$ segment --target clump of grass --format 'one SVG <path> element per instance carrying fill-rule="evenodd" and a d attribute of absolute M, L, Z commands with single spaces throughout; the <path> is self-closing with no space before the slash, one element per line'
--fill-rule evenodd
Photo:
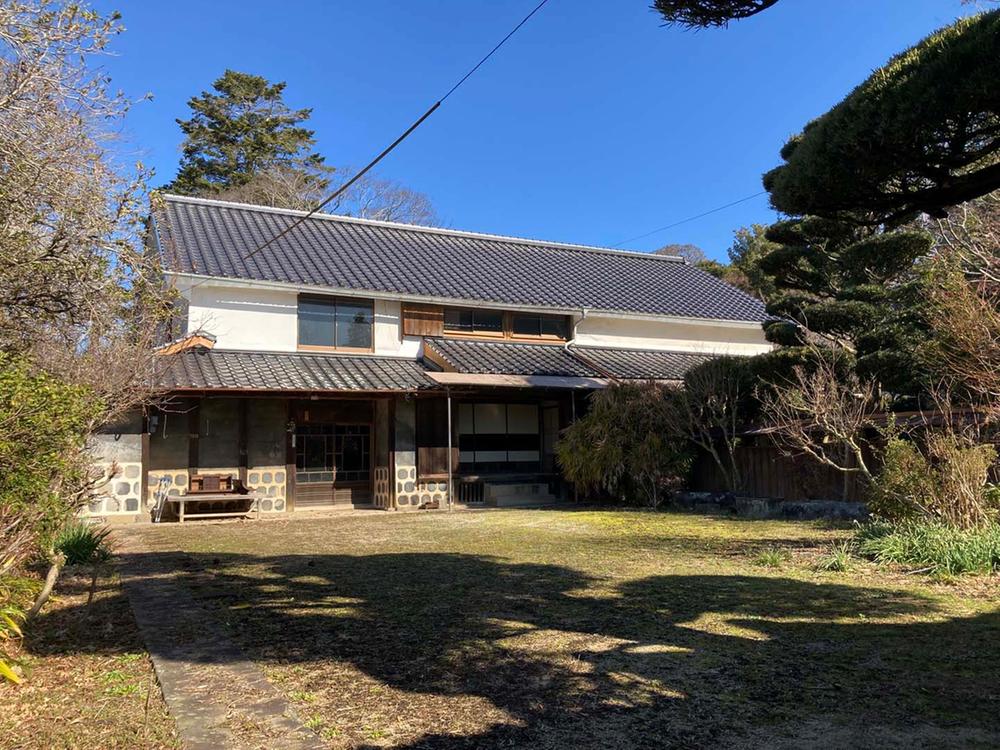
<path fill-rule="evenodd" d="M 108 538 L 110 534 L 110 529 L 97 527 L 80 520 L 76 520 L 68 524 L 60 532 L 55 541 L 55 550 L 64 555 L 67 565 L 104 563 L 111 558 L 112 551 Z"/>
<path fill-rule="evenodd" d="M 315 715 L 310 716 L 303 722 L 306 727 L 318 732 L 324 729 L 325 723 L 322 717 Z"/>
<path fill-rule="evenodd" d="M 1000 570 L 1000 525 L 995 524 L 979 529 L 959 529 L 936 523 L 914 521 L 894 525 L 882 522 L 871 523 L 859 528 L 856 534 L 857 549 L 861 555 L 882 563 L 895 563 L 944 577 L 970 573 L 984 574 Z"/>
<path fill-rule="evenodd" d="M 316 694 L 308 691 L 300 690 L 294 690 L 289 692 L 289 696 L 292 700 L 307 703 L 312 703 L 316 702 L 317 698 Z"/>
<path fill-rule="evenodd" d="M 846 572 L 850 570 L 853 564 L 852 545 L 848 542 L 841 542 L 843 543 L 833 545 L 829 553 L 820 560 L 816 567 L 818 570 L 826 572 Z"/>
<path fill-rule="evenodd" d="M 758 553 L 753 559 L 754 564 L 761 567 L 775 568 L 779 568 L 785 563 L 789 561 L 791 556 L 788 551 L 779 547 L 770 547 Z"/>

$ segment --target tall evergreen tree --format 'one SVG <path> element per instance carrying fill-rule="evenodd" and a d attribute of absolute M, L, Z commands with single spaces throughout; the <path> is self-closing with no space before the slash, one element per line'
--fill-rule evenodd
<path fill-rule="evenodd" d="M 315 132 L 301 125 L 311 116 L 311 109 L 292 110 L 283 102 L 284 82 L 272 83 L 263 77 L 227 69 L 212 85 L 212 89 L 190 99 L 188 104 L 192 111 L 191 119 L 177 121 L 185 136 L 181 161 L 177 177 L 165 189 L 171 192 L 188 195 L 208 195 L 244 186 L 257 176 L 269 172 L 295 173 L 309 189 L 324 190 L 328 184 L 327 175 L 333 170 L 324 164 L 324 158 L 313 151 Z"/>
<path fill-rule="evenodd" d="M 757 262 L 761 271 L 769 275 L 773 288 L 768 300 L 767 311 L 778 318 L 767 325 L 766 334 L 770 341 L 792 348 L 783 355 L 806 354 L 804 347 L 810 334 L 854 355 L 859 375 L 874 378 L 902 399 L 920 395 L 930 378 L 919 363 L 918 350 L 930 337 L 925 315 L 924 279 L 919 261 L 929 255 L 933 239 L 925 232 L 909 230 L 878 232 L 851 223 L 814 217 L 808 217 L 781 222 L 770 227 L 765 236 L 773 248 Z"/>

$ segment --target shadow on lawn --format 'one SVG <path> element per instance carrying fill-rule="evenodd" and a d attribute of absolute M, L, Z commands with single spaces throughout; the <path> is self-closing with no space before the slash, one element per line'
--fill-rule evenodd
<path fill-rule="evenodd" d="M 893 745 L 886 737 L 865 735 L 874 726 L 893 728 L 902 746 L 923 744 L 913 732 L 921 727 L 956 728 L 992 736 L 999 731 L 1000 613 L 946 620 L 932 601 L 902 592 L 770 577 L 662 575 L 613 586 L 557 565 L 515 564 L 470 554 L 414 554 L 296 556 L 189 555 L 178 569 L 178 557 L 144 555 L 143 564 L 175 569 L 200 599 L 220 608 L 247 654 L 271 664 L 351 664 L 367 676 L 405 692 L 385 707 L 387 713 L 410 711 L 419 725 L 423 696 L 481 696 L 508 715 L 509 723 L 481 726 L 474 735 L 434 734 L 433 721 L 406 748 L 704 746 L 735 743 L 768 744 L 783 735 L 794 744 L 804 738 L 799 727 L 846 725 L 852 744 Z M 773 732 L 764 743 L 752 731 Z"/>

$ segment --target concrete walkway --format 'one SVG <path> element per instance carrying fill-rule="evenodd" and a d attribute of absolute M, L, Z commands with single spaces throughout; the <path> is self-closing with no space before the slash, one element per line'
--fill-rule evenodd
<path fill-rule="evenodd" d="M 290 704 L 266 679 L 258 667 L 249 660 L 230 638 L 228 629 L 213 612 L 198 604 L 173 572 L 183 570 L 184 554 L 179 552 L 145 552 L 139 536 L 121 534 L 120 565 L 121 579 L 152 662 L 170 712 L 174 718 L 183 744 L 189 750 L 221 750 L 231 748 L 272 748 L 284 750 L 316 750 L 327 747 L 315 733 L 303 726 Z"/>

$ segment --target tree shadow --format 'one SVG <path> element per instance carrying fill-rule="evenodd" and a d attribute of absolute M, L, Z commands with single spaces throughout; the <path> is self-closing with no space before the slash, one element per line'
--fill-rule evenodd
<path fill-rule="evenodd" d="M 471 554 L 413 553 L 368 555 L 305 555 L 149 554 L 126 556 L 125 567 L 142 565 L 153 582 L 173 576 L 232 627 L 232 636 L 249 656 L 272 667 L 305 667 L 304 685 L 331 692 L 333 702 L 364 701 L 354 693 L 358 674 L 391 690 L 365 699 L 386 716 L 406 716 L 411 732 L 397 737 L 395 746 L 419 748 L 548 747 L 642 747 L 799 744 L 835 730 L 852 745 L 923 745 L 918 729 L 959 729 L 995 742 L 1000 734 L 998 695 L 1000 613 L 949 619 L 931 599 L 899 591 L 762 576 L 662 575 L 614 584 L 556 564 L 522 564 Z M 365 746 L 365 735 L 349 716 L 341 722 L 352 746 Z M 886 731 L 869 736 L 873 725 Z"/>

